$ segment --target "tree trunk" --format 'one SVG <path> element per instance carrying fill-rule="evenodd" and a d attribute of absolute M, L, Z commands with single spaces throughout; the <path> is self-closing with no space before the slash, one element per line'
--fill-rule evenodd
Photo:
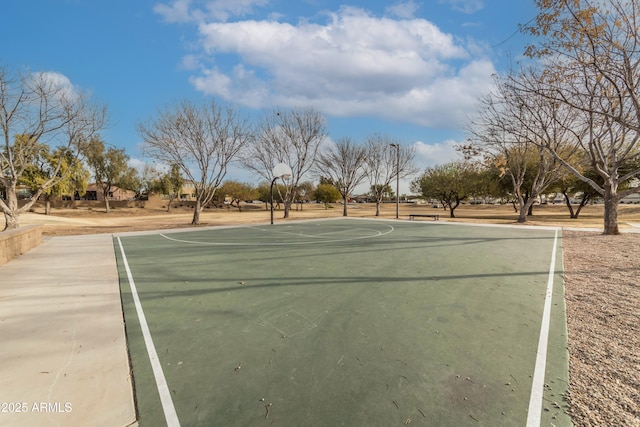
<path fill-rule="evenodd" d="M 102 191 L 104 202 L 105 209 L 106 213 L 110 213 L 109 197 L 108 196 L 111 188 L 111 184 L 108 182 L 104 182 L 100 183 Z M 98 188 L 95 189 L 98 190 Z"/>
<path fill-rule="evenodd" d="M 526 211 L 521 209 L 519 213 L 519 215 L 517 221 L 519 223 L 526 223 L 527 219 L 526 216 Z"/>
<path fill-rule="evenodd" d="M 574 219 L 578 219 L 581 211 L 584 206 L 586 206 L 591 197 L 590 194 L 585 194 L 582 199 L 575 212 L 575 214 L 570 218 Z"/>
<path fill-rule="evenodd" d="M 191 225 L 199 225 L 200 221 L 200 213 L 202 209 L 201 199 L 197 199 L 192 220 Z"/>
<path fill-rule="evenodd" d="M 454 212 L 457 207 L 460 206 L 461 202 L 462 199 L 456 196 L 455 203 L 455 205 L 452 205 L 450 201 L 449 203 L 450 213 L 450 218 L 455 218 L 455 216 Z"/>
<path fill-rule="evenodd" d="M 49 195 L 45 195 L 45 215 L 50 215 L 51 209 L 51 202 L 50 197 Z"/>
<path fill-rule="evenodd" d="M 377 199 L 376 202 L 376 211 L 375 215 L 376 217 L 380 216 L 380 203 Z"/>
<path fill-rule="evenodd" d="M 449 208 L 450 218 L 455 218 L 455 214 L 454 213 L 455 207 L 453 207 L 451 202 L 447 202 L 448 210 Z"/>
<path fill-rule="evenodd" d="M 527 219 L 526 217 L 528 212 L 527 199 L 525 199 L 519 190 L 517 191 L 516 192 L 517 200 L 519 208 L 519 215 L 517 221 L 519 223 L 525 223 Z"/>
<path fill-rule="evenodd" d="M 283 218 L 286 219 L 290 217 L 291 203 L 292 202 L 285 202 L 284 205 L 284 214 Z"/>
<path fill-rule="evenodd" d="M 4 231 L 12 229 L 15 229 L 19 227 L 19 216 L 15 215 L 15 213 L 14 212 L 8 213 L 9 212 L 4 212 L 5 218 L 5 228 L 2 230 Z"/>
<path fill-rule="evenodd" d="M 346 217 L 348 216 L 347 207 L 347 195 L 343 196 L 343 216 Z"/>
<path fill-rule="evenodd" d="M 3 203 L 3 212 L 5 216 L 5 226 L 4 230 L 19 228 L 19 217 L 18 202 L 16 190 L 16 185 L 15 181 L 6 180 L 5 183 L 6 188 L 5 189 L 6 199 Z"/>
<path fill-rule="evenodd" d="M 604 235 L 619 235 L 620 233 L 618 225 L 618 201 L 617 195 L 615 190 L 610 187 L 605 187 L 604 204 Z"/>
<path fill-rule="evenodd" d="M 173 202 L 173 197 L 170 196 L 169 199 L 167 206 L 167 212 L 170 212 L 171 208 L 172 200 Z"/>
<path fill-rule="evenodd" d="M 521 205 L 517 222 L 520 223 L 526 223 L 527 219 L 528 213 L 533 204 L 534 200 L 533 198 L 530 198 L 525 201 L 523 200 Z"/>
<path fill-rule="evenodd" d="M 572 219 L 576 219 L 577 217 L 576 211 L 575 213 L 569 197 L 566 191 L 562 191 L 562 193 L 565 199 L 565 203 L 569 211 L 571 220 Z"/>

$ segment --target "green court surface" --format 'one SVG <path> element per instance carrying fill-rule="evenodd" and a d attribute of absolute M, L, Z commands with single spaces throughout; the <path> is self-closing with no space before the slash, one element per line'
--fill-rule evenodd
<path fill-rule="evenodd" d="M 223 227 L 116 237 L 114 243 L 118 261 L 126 326 L 140 426 L 535 426 L 571 426 L 564 397 L 568 387 L 566 336 L 560 232 L 554 229 L 457 225 L 436 222 L 337 219 L 236 227 Z"/>

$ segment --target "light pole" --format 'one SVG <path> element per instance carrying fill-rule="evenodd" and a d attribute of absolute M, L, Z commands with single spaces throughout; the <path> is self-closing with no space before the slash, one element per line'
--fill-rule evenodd
<path fill-rule="evenodd" d="M 270 223 L 272 224 L 274 223 L 273 202 L 273 188 L 278 178 L 284 179 L 288 179 L 292 174 L 291 168 L 287 164 L 281 163 L 274 167 L 272 172 L 274 176 L 273 180 L 271 181 L 270 192 L 270 206 L 271 204 L 270 213 Z"/>
<path fill-rule="evenodd" d="M 396 219 L 399 219 L 399 176 L 400 154 L 400 145 L 396 143 L 393 143 L 389 146 L 396 148 L 396 155 L 397 153 L 396 160 Z"/>

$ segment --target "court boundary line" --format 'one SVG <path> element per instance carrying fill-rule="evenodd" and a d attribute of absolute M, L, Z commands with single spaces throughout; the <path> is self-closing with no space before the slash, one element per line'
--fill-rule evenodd
<path fill-rule="evenodd" d="M 541 425 L 542 404 L 544 393 L 544 382 L 546 371 L 547 351 L 550 327 L 551 307 L 554 284 L 555 269 L 557 249 L 558 232 L 556 229 L 555 233 L 550 265 L 541 327 L 540 332 L 534 372 L 530 395 L 530 399 L 527 418 L 527 427 L 537 427 Z"/>
<path fill-rule="evenodd" d="M 416 226 L 456 226 L 473 227 L 496 228 L 518 229 L 527 230 L 536 230 L 559 231 L 563 229 L 563 227 L 557 226 L 545 226 L 521 224 L 502 224 L 480 223 L 454 222 L 449 222 L 445 220 L 435 221 L 414 221 L 396 220 L 394 218 L 393 221 L 400 221 L 413 224 Z M 367 218 L 359 218 L 362 219 L 369 219 Z M 391 221 L 392 219 L 386 219 Z"/>
<path fill-rule="evenodd" d="M 161 364 L 155 347 L 137 291 L 137 290 L 120 237 L 117 238 L 124 265 L 134 301 L 135 306 L 143 336 L 145 344 L 156 383 L 163 410 L 168 427 L 180 427 L 180 423 L 175 408 Z"/>

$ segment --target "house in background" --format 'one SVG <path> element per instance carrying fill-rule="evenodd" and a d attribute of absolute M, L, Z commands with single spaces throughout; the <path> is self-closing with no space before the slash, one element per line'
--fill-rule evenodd
<path fill-rule="evenodd" d="M 183 201 L 190 201 L 195 200 L 196 196 L 196 190 L 195 185 L 193 181 L 184 181 L 184 183 L 182 187 L 180 192 L 179 199 Z"/>
<path fill-rule="evenodd" d="M 134 191 L 122 189 L 113 185 L 108 195 L 108 199 L 111 201 L 125 201 L 134 199 L 136 195 Z M 98 189 L 97 185 L 94 183 L 88 185 L 84 198 L 86 200 L 93 200 L 104 201 L 102 189 Z"/>

